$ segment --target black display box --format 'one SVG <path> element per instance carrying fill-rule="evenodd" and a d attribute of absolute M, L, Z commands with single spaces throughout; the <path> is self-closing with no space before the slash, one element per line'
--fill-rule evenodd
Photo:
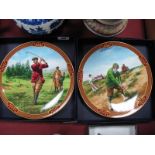
<path fill-rule="evenodd" d="M 96 125 L 97 124 L 130 124 L 142 122 L 150 121 L 154 119 L 155 117 L 155 106 L 153 103 L 155 94 L 154 91 L 154 86 L 152 92 L 152 93 L 148 101 L 147 102 L 144 106 L 144 107 L 134 114 L 130 116 L 122 118 L 107 118 L 99 115 L 92 111 L 84 102 L 78 90 L 78 95 L 76 95 L 77 99 L 77 118 L 78 122 L 83 123 L 92 124 Z M 104 39 L 94 38 L 92 38 L 87 39 L 80 39 L 78 42 L 77 49 L 78 47 L 78 53 L 80 53 L 77 58 L 78 58 L 77 62 L 79 67 L 79 65 L 82 59 L 89 50 L 96 45 L 107 41 L 119 41 L 124 42 L 133 46 L 136 48 L 145 56 L 149 63 L 150 64 L 153 76 L 154 78 L 155 63 L 154 59 L 155 55 L 154 51 L 155 49 L 155 43 L 154 41 L 138 40 L 117 39 Z"/>
<path fill-rule="evenodd" d="M 78 89 L 77 82 L 77 73 L 79 65 L 82 59 L 87 52 L 94 46 L 101 43 L 108 41 L 119 41 L 127 43 L 132 45 L 138 49 L 147 59 L 150 64 L 152 71 L 154 77 L 154 71 L 155 63 L 154 59 L 155 55 L 154 50 L 155 52 L 155 41 L 137 40 L 120 39 L 116 39 L 110 38 L 112 39 L 92 38 L 85 39 L 65 37 L 59 37 L 55 38 L 49 37 L 34 37 L 32 38 L 0 38 L 0 64 L 7 53 L 17 46 L 23 43 L 30 41 L 44 41 L 52 43 L 61 48 L 68 56 L 72 62 L 74 68 L 75 74 L 75 87 L 74 92 L 69 102 L 63 109 L 53 116 L 38 121 L 45 122 L 43 121 L 60 122 L 75 122 L 87 124 L 126 124 L 149 121 L 153 120 L 155 117 L 155 105 L 153 104 L 155 95 L 154 86 L 150 98 L 142 109 L 130 116 L 123 118 L 107 118 L 99 115 L 94 112 L 86 105 L 81 96 Z M 0 119 L 14 120 L 33 121 L 37 120 L 29 120 L 19 117 L 14 114 L 3 104 L 0 99 Z"/>
<path fill-rule="evenodd" d="M 61 48 L 67 55 L 70 59 L 72 63 L 74 68 L 76 63 L 75 40 L 72 38 L 65 37 L 51 38 L 41 37 L 43 38 L 35 37 L 33 39 L 25 38 L 0 38 L 0 64 L 4 58 L 12 49 L 21 44 L 26 42 L 33 41 L 44 41 L 49 42 Z M 54 115 L 50 117 L 46 118 L 42 120 L 37 120 L 40 121 L 51 121 L 62 122 L 66 122 L 75 121 L 76 119 L 76 105 L 75 98 L 76 94 L 75 91 L 74 91 L 72 96 L 66 106 L 60 111 Z M 9 110 L 3 103 L 1 99 L 0 100 L 0 119 L 17 120 L 26 120 L 28 119 L 25 119 L 16 115 Z M 33 120 L 28 120 L 29 121 L 35 121 Z"/>

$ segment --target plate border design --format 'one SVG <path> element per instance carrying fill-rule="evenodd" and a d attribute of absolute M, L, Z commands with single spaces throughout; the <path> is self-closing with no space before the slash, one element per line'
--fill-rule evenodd
<path fill-rule="evenodd" d="M 65 52 L 57 46 L 51 43 L 42 41 L 29 41 L 31 42 L 26 42 L 20 45 L 19 45 L 13 49 L 7 54 L 3 60 L 0 65 L 0 96 L 3 102 L 9 110 L 10 110 L 18 116 L 28 119 L 32 119 L 34 120 L 39 119 L 43 119 L 52 116 L 57 113 L 67 104 L 71 97 L 74 90 L 74 69 L 71 61 Z M 10 58 L 16 53 L 20 50 L 24 48 L 28 47 L 31 46 L 41 47 L 45 46 L 54 50 L 61 55 L 64 59 L 66 61 L 69 74 L 70 78 L 70 86 L 67 94 L 64 100 L 61 104 L 59 104 L 55 107 L 51 109 L 46 112 L 45 112 L 38 114 L 32 114 L 24 112 L 18 109 L 12 102 L 8 100 L 4 92 L 3 93 L 2 78 L 3 74 L 7 66 L 7 64 Z"/>
<path fill-rule="evenodd" d="M 91 103 L 91 102 L 86 95 L 82 85 L 83 81 L 83 70 L 84 66 L 88 59 L 92 54 L 96 52 L 96 50 L 100 49 L 101 48 L 107 48 L 113 46 L 121 46 L 129 49 L 137 55 L 142 63 L 145 67 L 147 72 L 148 78 L 148 83 L 147 87 L 145 91 L 145 95 L 141 98 L 138 99 L 136 105 L 138 105 L 135 110 L 131 113 L 126 113 L 126 115 L 124 116 L 120 116 L 120 115 L 116 118 L 121 118 L 132 115 L 133 114 L 140 110 L 145 104 L 149 98 L 151 93 L 153 83 L 153 79 L 151 69 L 149 64 L 145 57 L 142 55 L 140 51 L 131 45 L 128 44 L 123 42 L 117 41 L 108 41 L 103 43 L 102 43 L 95 46 L 89 50 L 83 58 L 79 66 L 78 72 L 77 75 L 77 81 L 80 93 L 82 97 L 82 98 L 86 104 L 91 110 L 100 115 L 104 117 L 113 118 L 115 118 L 116 117 L 112 115 L 110 111 L 106 110 L 99 109 Z"/>

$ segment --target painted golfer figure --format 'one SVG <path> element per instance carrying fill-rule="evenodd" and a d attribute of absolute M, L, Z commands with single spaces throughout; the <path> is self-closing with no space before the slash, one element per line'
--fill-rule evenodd
<path fill-rule="evenodd" d="M 52 76 L 53 76 L 53 80 L 55 92 L 59 92 L 60 91 L 62 86 L 61 83 L 62 74 L 60 68 L 59 70 L 59 66 L 57 66 L 55 71 L 54 72 Z"/>
<path fill-rule="evenodd" d="M 106 79 L 107 93 L 108 99 L 109 101 L 108 106 L 109 110 L 113 110 L 111 106 L 111 102 L 113 98 L 114 91 L 115 89 L 119 91 L 122 95 L 125 101 L 126 100 L 128 99 L 125 96 L 124 87 L 122 86 L 121 75 L 118 70 L 119 69 L 119 65 L 116 63 L 114 63 L 112 67 L 112 68 L 109 69 L 107 73 Z"/>
<path fill-rule="evenodd" d="M 93 92 L 95 92 L 99 89 L 98 88 L 94 83 L 94 79 L 90 73 L 89 76 L 89 83 Z"/>
<path fill-rule="evenodd" d="M 37 102 L 40 90 L 41 90 L 43 85 L 45 81 L 43 75 L 43 71 L 41 71 L 45 68 L 48 68 L 48 64 L 47 63 L 44 59 L 40 58 L 39 59 L 36 57 L 35 57 L 32 59 L 33 63 L 31 66 L 32 72 L 32 76 L 31 80 L 34 96 L 34 101 L 33 99 L 34 104 L 37 104 Z"/>

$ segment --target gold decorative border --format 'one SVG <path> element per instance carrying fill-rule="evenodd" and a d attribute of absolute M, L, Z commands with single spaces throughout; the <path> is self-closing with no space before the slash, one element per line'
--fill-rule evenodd
<path fill-rule="evenodd" d="M 104 110 L 99 109 L 93 105 L 86 95 L 82 85 L 83 81 L 83 69 L 85 64 L 90 56 L 97 50 L 101 48 L 107 48 L 113 46 L 121 46 L 129 49 L 137 55 L 142 63 L 145 67 L 147 72 L 148 78 L 148 82 L 147 87 L 145 91 L 145 95 L 141 98 L 139 98 L 135 104 L 136 105 L 138 105 L 134 108 L 136 108 L 136 111 L 135 111 L 131 114 L 130 114 L 127 116 L 131 115 L 136 112 L 141 109 L 149 98 L 149 97 L 151 93 L 153 82 L 152 74 L 151 69 L 149 65 L 149 64 L 144 56 L 134 47 L 128 44 L 122 42 L 116 41 L 109 41 L 97 45 L 88 51 L 89 52 L 85 55 L 80 64 L 77 75 L 78 76 L 77 80 L 80 93 L 83 99 L 89 108 L 91 109 L 98 114 L 105 117 L 114 118 L 110 111 Z M 120 118 L 122 117 L 126 117 L 127 115 L 125 116 L 120 116 Z"/>
<path fill-rule="evenodd" d="M 40 41 L 30 41 L 32 42 L 27 42 L 22 44 L 18 46 L 8 53 L 2 62 L 0 66 L 0 96 L 2 99 L 2 100 L 9 110 L 10 110 L 17 115 L 21 117 L 23 117 L 29 119 L 41 119 L 46 118 L 52 116 L 61 110 L 68 102 L 71 97 L 74 90 L 74 69 L 71 62 L 69 58 L 65 53 L 65 52 L 58 47 L 51 43 Z M 52 109 L 49 110 L 49 111 L 38 114 L 32 114 L 26 113 L 20 110 L 12 103 L 8 100 L 3 91 L 2 84 L 2 79 L 3 73 L 5 70 L 7 66 L 7 64 L 10 58 L 17 52 L 23 48 L 27 47 L 30 46 L 35 46 L 40 47 L 45 46 L 50 48 L 54 50 L 60 54 L 64 59 L 66 61 L 69 74 L 71 80 L 70 81 L 70 87 L 66 96 L 64 100 L 61 104 L 59 104 Z"/>

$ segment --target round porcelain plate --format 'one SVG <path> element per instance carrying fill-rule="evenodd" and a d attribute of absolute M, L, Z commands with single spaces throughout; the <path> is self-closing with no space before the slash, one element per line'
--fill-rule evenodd
<path fill-rule="evenodd" d="M 106 42 L 98 45 L 93 48 L 86 54 L 81 63 L 78 72 L 78 83 L 79 89 L 83 99 L 88 106 L 94 111 L 98 114 L 106 117 L 115 118 L 125 117 L 131 115 L 141 109 L 148 99 L 150 95 L 152 87 L 152 75 L 150 67 L 147 61 L 143 55 L 137 49 L 132 46 L 122 42 L 110 41 L 111 42 Z"/>
<path fill-rule="evenodd" d="M 38 41 L 33 41 L 22 44 L 18 46 L 14 49 L 5 57 L 0 66 L 0 83 L 1 87 L 0 92 L 1 97 L 5 105 L 14 113 L 19 116 L 29 119 L 40 119 L 48 117 L 53 115 L 62 109 L 66 105 L 72 94 L 74 87 L 74 72 L 73 67 L 70 60 L 67 56 L 61 49 L 54 45 L 50 43 Z"/>
<path fill-rule="evenodd" d="M 96 35 L 103 37 L 113 37 L 120 34 L 120 33 L 124 31 L 127 25 L 128 21 L 129 20 L 124 20 L 121 25 L 120 23 L 118 27 L 118 25 L 116 26 L 108 25 L 104 24 L 106 25 L 100 24 L 102 23 L 97 20 L 83 20 L 83 21 L 85 25 L 88 29 L 90 31 Z"/>

